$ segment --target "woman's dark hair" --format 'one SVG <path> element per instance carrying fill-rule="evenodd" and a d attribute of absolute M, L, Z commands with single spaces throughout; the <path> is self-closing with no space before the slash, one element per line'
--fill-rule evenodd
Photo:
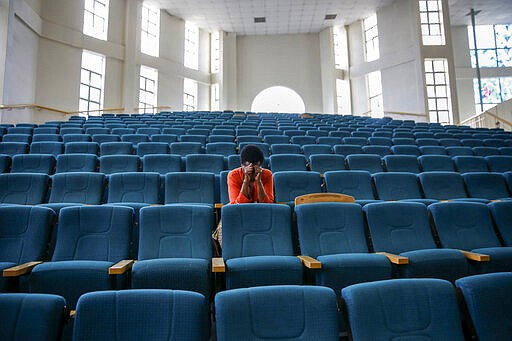
<path fill-rule="evenodd" d="M 255 145 L 250 145 L 250 144 L 243 147 L 240 153 L 241 164 L 243 164 L 247 162 L 254 164 L 258 163 L 263 164 L 264 160 L 264 155 L 260 148 Z"/>

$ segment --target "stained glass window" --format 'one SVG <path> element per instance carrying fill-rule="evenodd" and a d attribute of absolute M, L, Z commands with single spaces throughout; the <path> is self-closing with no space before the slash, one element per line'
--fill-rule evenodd
<path fill-rule="evenodd" d="M 483 109 L 487 110 L 509 99 L 512 99 L 512 77 L 504 77 L 500 78 L 482 78 L 482 97 Z M 474 78 L 474 89 L 476 108 L 476 112 L 481 112 L 480 99 L 478 88 L 478 80 Z"/>
<path fill-rule="evenodd" d="M 473 31 L 472 27 L 468 27 L 468 37 L 469 39 L 472 67 L 476 67 L 476 61 L 475 52 L 477 50 L 479 61 L 479 67 L 512 67 L 512 25 L 508 25 L 480 25 L 475 27 L 476 33 L 477 45 L 478 49 L 475 50 L 474 42 Z"/>

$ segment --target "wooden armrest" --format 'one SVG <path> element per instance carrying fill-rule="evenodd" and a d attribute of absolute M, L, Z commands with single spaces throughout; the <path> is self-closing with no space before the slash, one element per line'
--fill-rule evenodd
<path fill-rule="evenodd" d="M 123 274 L 133 266 L 134 262 L 134 260 L 122 260 L 108 268 L 110 269 L 108 270 L 109 275 L 116 275 Z"/>
<path fill-rule="evenodd" d="M 76 314 L 76 310 L 70 310 L 69 312 L 69 316 L 70 318 L 74 318 Z"/>
<path fill-rule="evenodd" d="M 224 258 L 218 257 L 214 257 L 216 258 L 212 258 L 212 272 L 224 272 L 226 271 L 225 267 L 225 263 L 223 259 Z"/>
<path fill-rule="evenodd" d="M 467 259 L 479 262 L 488 262 L 490 261 L 490 257 L 489 255 L 476 253 L 462 250 L 458 250 L 463 253 L 463 254 Z"/>
<path fill-rule="evenodd" d="M 215 209 L 218 209 L 223 207 L 223 204 L 221 203 L 215 203 L 214 206 Z"/>
<path fill-rule="evenodd" d="M 297 256 L 306 267 L 310 269 L 318 269 L 322 268 L 322 266 L 321 262 L 309 256 L 306 256 L 301 255 Z"/>
<path fill-rule="evenodd" d="M 313 193 L 299 196 L 295 198 L 295 205 L 319 202 L 345 202 L 352 203 L 356 200 L 351 196 L 338 193 Z"/>
<path fill-rule="evenodd" d="M 380 254 L 386 256 L 391 263 L 402 265 L 403 264 L 408 264 L 409 262 L 408 258 L 406 257 L 401 256 L 385 252 L 377 252 L 377 254 Z"/>
<path fill-rule="evenodd" d="M 3 277 L 18 277 L 25 274 L 30 273 L 33 268 L 37 265 L 42 263 L 42 261 L 31 261 L 33 262 L 29 262 L 9 268 L 3 270 Z"/>

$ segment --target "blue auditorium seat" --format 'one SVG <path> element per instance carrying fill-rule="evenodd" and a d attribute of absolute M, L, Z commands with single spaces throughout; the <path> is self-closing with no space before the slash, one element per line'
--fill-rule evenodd
<path fill-rule="evenodd" d="M 318 154 L 310 156 L 309 160 L 311 171 L 317 172 L 322 174 L 328 171 L 345 170 L 345 158 L 343 155 L 333 154 Z"/>
<path fill-rule="evenodd" d="M 462 175 L 470 198 L 481 198 L 490 200 L 509 199 L 511 196 L 507 188 L 505 177 L 500 173 L 474 172 L 476 173 L 467 173 Z"/>
<path fill-rule="evenodd" d="M 134 149 L 132 143 L 128 142 L 104 142 L 100 144 L 100 156 L 119 155 L 130 155 L 134 154 Z"/>
<path fill-rule="evenodd" d="M 30 292 L 57 294 L 65 297 L 69 308 L 74 310 L 80 296 L 86 292 L 115 289 L 124 285 L 121 277 L 115 278 L 109 274 L 109 268 L 117 262 L 128 258 L 133 216 L 133 209 L 126 207 L 102 206 L 76 206 L 60 209 L 59 222 L 54 251 L 51 261 L 36 265 L 30 274 L 29 281 Z"/>
<path fill-rule="evenodd" d="M 55 173 L 74 172 L 95 172 L 97 169 L 98 159 L 96 155 L 90 154 L 62 154 L 57 156 Z"/>
<path fill-rule="evenodd" d="M 356 284 L 343 289 L 342 294 L 348 313 L 348 317 L 352 338 L 356 340 L 390 340 L 394 339 L 413 340 L 444 340 L 461 341 L 465 340 L 456 296 L 453 286 L 449 282 L 438 279 L 397 279 Z"/>
<path fill-rule="evenodd" d="M 281 135 L 280 134 L 276 135 L 264 135 L 263 138 L 264 143 L 267 143 L 268 145 L 279 144 L 286 144 L 290 143 L 290 137 L 285 135 Z"/>
<path fill-rule="evenodd" d="M 150 204 L 159 204 L 162 202 L 160 198 L 160 191 L 161 187 L 160 182 L 160 176 L 158 173 L 148 172 L 125 172 L 109 175 L 108 180 L 108 203 L 123 203 L 133 208 L 137 211 L 141 207 Z"/>
<path fill-rule="evenodd" d="M 371 178 L 371 174 L 367 171 L 352 171 L 333 171 L 325 172 L 324 175 L 325 183 L 327 192 L 344 194 L 349 195 L 355 198 L 356 202 L 363 205 L 367 203 L 376 201 Z"/>
<path fill-rule="evenodd" d="M 7 173 L 10 171 L 11 163 L 11 157 L 8 155 L 6 155 L 0 154 L 0 173 Z"/>
<path fill-rule="evenodd" d="M 236 154 L 236 144 L 233 142 L 211 142 L 206 144 L 206 149 L 205 147 L 206 154 L 217 154 L 225 156 L 234 155 Z"/>
<path fill-rule="evenodd" d="M 237 143 L 242 143 L 246 142 L 251 143 L 261 143 L 262 141 L 262 137 L 257 135 L 237 135 L 236 138 Z"/>
<path fill-rule="evenodd" d="M 136 149 L 137 151 L 137 155 L 141 157 L 151 154 L 168 154 L 169 152 L 169 145 L 168 143 L 160 142 L 139 142 Z"/>
<path fill-rule="evenodd" d="M 343 144 L 348 145 L 357 145 L 362 147 L 363 146 L 368 144 L 368 139 L 363 137 L 345 137 L 341 140 L 343 140 Z"/>
<path fill-rule="evenodd" d="M 485 158 L 480 156 L 456 156 L 452 158 L 456 169 L 459 173 L 480 172 L 488 172 L 488 168 L 487 163 Z"/>
<path fill-rule="evenodd" d="M 441 146 L 448 147 L 452 147 L 461 146 L 461 143 L 459 139 L 453 138 L 439 138 L 439 143 Z"/>
<path fill-rule="evenodd" d="M 462 145 L 465 146 L 474 148 L 475 147 L 484 147 L 483 140 L 479 139 L 469 138 L 467 139 L 462 139 L 460 140 Z"/>
<path fill-rule="evenodd" d="M 182 135 L 179 137 L 179 141 L 182 143 L 198 143 L 203 147 L 205 146 L 207 141 L 207 137 L 206 135 L 202 135 L 192 134 L 186 133 L 188 134 Z"/>
<path fill-rule="evenodd" d="M 512 156 L 512 147 L 501 147 L 500 149 L 499 147 L 500 154 L 503 155 L 508 156 Z"/>
<path fill-rule="evenodd" d="M 125 134 L 121 136 L 121 141 L 123 142 L 127 142 L 131 143 L 134 147 L 138 145 L 139 143 L 144 142 L 149 142 L 149 136 L 145 134 Z"/>
<path fill-rule="evenodd" d="M 45 261 L 47 244 L 49 242 L 54 221 L 55 215 L 52 210 L 45 208 L 34 206 L 8 205 L 0 206 L 0 243 L 2 246 L 0 249 L 0 270 L 4 270 L 11 267 L 34 261 Z M 5 277 L 5 273 L 0 279 L 0 293 L 11 291 L 19 290 L 16 279 L 12 277 Z M 2 319 L 2 324 L 7 320 Z"/>
<path fill-rule="evenodd" d="M 302 145 L 302 149 L 304 156 L 308 159 L 309 159 L 311 155 L 322 154 L 331 154 L 332 152 L 332 148 L 330 145 L 324 144 L 304 144 L 306 145 Z"/>
<path fill-rule="evenodd" d="M 493 147 L 472 147 L 474 155 L 479 156 L 483 156 L 483 157 L 487 156 L 500 155 L 500 151 L 499 148 Z"/>
<path fill-rule="evenodd" d="M 301 154 L 275 154 L 270 156 L 269 161 L 270 168 L 273 173 L 284 171 L 307 171 L 307 160 L 305 156 Z"/>
<path fill-rule="evenodd" d="M 90 127 L 85 129 L 85 134 L 91 135 L 91 136 L 99 134 L 110 134 L 110 130 L 109 128 L 101 127 Z"/>
<path fill-rule="evenodd" d="M 392 141 L 393 145 L 397 146 L 398 145 L 411 145 L 415 146 L 416 144 L 416 142 L 414 138 L 392 138 Z"/>
<path fill-rule="evenodd" d="M 414 174 L 420 173 L 420 170 L 418 162 L 417 157 L 412 155 L 387 155 L 383 157 L 383 161 L 385 165 L 386 170 L 389 172 L 403 172 L 416 173 Z"/>
<path fill-rule="evenodd" d="M 275 340 L 302 340 L 335 341 L 339 339 L 336 311 L 336 296 L 331 289 L 320 287 L 294 286 L 269 286 L 225 291 L 218 294 L 215 299 L 217 328 L 217 341 L 274 339 Z M 233 316 L 238 316 L 234 320 Z"/>
<path fill-rule="evenodd" d="M 449 156 L 443 155 L 423 155 L 418 157 L 418 161 L 420 165 L 423 172 L 439 171 L 443 171 L 454 172 L 455 168 L 452 160 Z"/>
<path fill-rule="evenodd" d="M 213 206 L 215 203 L 215 176 L 213 173 L 205 172 L 185 172 L 179 173 L 167 173 L 165 176 L 165 204 L 184 203 L 206 204 Z"/>
<path fill-rule="evenodd" d="M 138 259 L 132 269 L 132 288 L 139 289 L 168 289 L 193 291 L 203 294 L 205 298 L 209 300 L 211 295 L 212 281 L 211 263 L 212 253 L 211 233 L 213 228 L 214 217 L 212 208 L 205 206 L 181 204 L 153 207 L 145 207 L 140 210 L 140 231 Z"/>
<path fill-rule="evenodd" d="M 30 145 L 30 154 L 51 154 L 55 156 L 56 157 L 61 154 L 64 153 L 64 144 L 61 142 L 55 142 L 48 141 L 44 142 L 32 142 Z"/>
<path fill-rule="evenodd" d="M 173 143 L 178 141 L 178 136 L 173 134 L 155 134 L 150 137 L 152 143 L 153 142 L 160 142 L 168 144 Z"/>
<path fill-rule="evenodd" d="M 502 239 L 505 246 L 510 247 L 512 246 L 512 229 L 510 229 L 510 223 L 512 220 L 512 201 L 499 201 L 488 204 L 489 209 L 493 218 L 495 225 Z"/>
<path fill-rule="evenodd" d="M 5 204 L 36 205 L 45 202 L 50 178 L 47 174 L 31 173 L 13 173 L 11 174 L 0 174 L 0 203 Z"/>
<path fill-rule="evenodd" d="M 312 136 L 292 136 L 291 139 L 291 143 L 300 145 L 301 147 L 305 145 L 315 144 L 316 142 L 316 137 Z"/>
<path fill-rule="evenodd" d="M 327 144 L 331 146 L 331 148 L 338 144 L 342 144 L 342 140 L 340 137 L 336 137 L 328 136 L 326 137 L 318 137 L 317 139 L 317 143 L 320 144 Z"/>
<path fill-rule="evenodd" d="M 488 207 L 484 203 L 458 202 L 453 201 L 433 204 L 427 207 L 433 219 L 440 242 L 443 247 L 453 248 L 490 256 L 490 261 L 477 261 L 470 263 L 477 273 L 482 273 L 504 271 L 512 271 L 512 247 L 502 247 L 495 233 L 490 213 Z"/>
<path fill-rule="evenodd" d="M 348 167 L 348 169 L 353 170 L 364 170 L 370 172 L 371 174 L 383 171 L 380 155 L 374 154 L 354 154 L 346 156 L 346 160 Z"/>
<path fill-rule="evenodd" d="M 454 172 L 423 172 L 418 175 L 425 197 L 430 199 L 443 200 L 455 200 L 486 203 L 490 200 L 479 198 L 468 198 L 468 194 L 466 192 L 463 179 L 460 173 Z"/>
<path fill-rule="evenodd" d="M 139 128 L 136 130 L 136 134 L 139 134 L 151 136 L 162 133 L 161 132 L 161 130 L 159 128 L 145 127 L 143 128 Z"/>
<path fill-rule="evenodd" d="M 312 171 L 281 171 L 274 174 L 275 201 L 279 203 L 285 203 L 292 204 L 297 196 L 300 196 L 305 194 L 318 193 L 322 192 L 322 181 L 320 173 Z"/>
<path fill-rule="evenodd" d="M 94 142 L 67 142 L 69 143 L 65 143 L 65 153 L 68 154 L 72 154 L 76 153 L 81 154 L 91 154 L 98 155 L 99 149 L 100 149 L 98 143 Z"/>
<path fill-rule="evenodd" d="M 46 127 L 41 126 L 40 127 L 34 128 L 33 131 L 33 135 L 42 134 L 58 134 L 59 127 L 55 127 L 45 126 Z"/>
<path fill-rule="evenodd" d="M 409 258 L 408 263 L 398 265 L 397 270 L 400 277 L 433 277 L 453 281 L 469 274 L 469 265 L 463 253 L 457 250 L 449 249 L 438 249 L 431 231 L 426 206 L 420 203 L 408 202 L 389 202 L 364 205 L 364 210 L 373 246 L 375 252 L 385 252 Z"/>
<path fill-rule="evenodd" d="M 491 147 L 495 147 L 497 148 L 506 146 L 506 143 L 501 139 L 495 139 L 489 138 L 491 139 L 485 139 L 483 140 L 484 146 Z"/>
<path fill-rule="evenodd" d="M 455 282 L 456 286 L 460 289 L 468 310 L 476 335 L 480 341 L 501 340 L 507 340 L 512 334 L 512 323 L 510 322 L 509 313 L 512 308 L 512 302 L 510 299 L 510 293 L 512 290 L 512 272 L 504 273 L 497 273 L 477 275 L 459 279 Z"/>
<path fill-rule="evenodd" d="M 419 147 L 412 145 L 396 145 L 391 147 L 391 150 L 393 154 L 398 155 L 405 155 L 420 156 L 421 154 Z"/>
<path fill-rule="evenodd" d="M 291 220 L 292 214 L 290 207 L 286 205 L 282 205 L 259 203 L 251 203 L 236 205 L 226 205 L 222 207 L 222 224 L 223 232 L 222 256 L 226 263 L 225 267 L 226 275 L 226 289 L 269 285 L 302 284 L 303 271 L 301 261 L 293 255 L 292 230 Z"/>
<path fill-rule="evenodd" d="M 171 134 L 179 136 L 186 134 L 186 129 L 177 127 L 172 127 L 174 128 L 165 128 L 162 130 L 162 134 Z"/>
<path fill-rule="evenodd" d="M 446 148 L 443 146 L 420 146 L 419 149 L 422 155 L 447 155 Z"/>
<path fill-rule="evenodd" d="M 64 298 L 56 295 L 36 294 L 17 293 L 15 294 L 6 294 L 0 295 L 0 319 L 2 322 L 2 335 L 5 340 L 28 340 L 51 341 L 59 340 L 62 326 L 65 319 L 66 309 L 66 302 Z"/>
<path fill-rule="evenodd" d="M 57 134 L 34 134 L 32 138 L 32 142 L 61 142 L 62 140 L 61 136 Z"/>
<path fill-rule="evenodd" d="M 377 137 L 373 136 L 375 137 L 369 137 L 368 139 L 369 145 L 387 146 L 390 147 L 393 145 L 391 138 L 385 137 Z"/>
<path fill-rule="evenodd" d="M 99 157 L 99 172 L 106 174 L 110 174 L 124 172 L 136 172 L 139 170 L 139 166 L 140 158 L 135 155 L 108 155 Z"/>
<path fill-rule="evenodd" d="M 63 136 L 67 135 L 68 134 L 83 134 L 84 132 L 84 130 L 82 128 L 78 127 L 61 127 L 60 131 L 60 135 Z"/>
<path fill-rule="evenodd" d="M 18 134 L 10 133 L 2 136 L 2 142 L 7 143 L 28 143 L 28 144 L 32 142 L 32 135 L 26 134 Z"/>
<path fill-rule="evenodd" d="M 224 156 L 215 154 L 190 154 L 185 157 L 186 172 L 210 172 L 216 174 L 220 174 L 220 172 L 224 170 Z"/>
<path fill-rule="evenodd" d="M 63 143 L 80 142 L 91 142 L 92 140 L 90 135 L 81 133 L 79 134 L 67 134 L 62 136 Z"/>
<path fill-rule="evenodd" d="M 373 180 L 376 189 L 377 195 L 380 200 L 391 201 L 404 200 L 402 201 L 417 202 L 427 205 L 438 201 L 433 199 L 428 199 L 422 198 L 421 190 L 417 176 L 413 173 L 401 172 L 380 172 L 372 175 Z"/>
<path fill-rule="evenodd" d="M 178 290 L 123 290 L 119 291 L 103 291 L 84 294 L 79 300 L 77 306 L 73 341 L 99 340 L 139 340 L 174 341 L 183 340 L 198 341 L 208 339 L 209 324 L 205 297 L 197 293 Z"/>
<path fill-rule="evenodd" d="M 348 144 L 341 144 L 339 145 L 335 145 L 333 148 L 335 153 L 338 154 L 342 155 L 346 157 L 349 155 L 354 154 L 363 154 L 362 146 L 358 145 Z"/>
<path fill-rule="evenodd" d="M 170 153 L 182 156 L 185 156 L 189 154 L 200 154 L 204 153 L 203 145 L 201 143 L 197 142 L 176 142 L 170 144 Z"/>
<path fill-rule="evenodd" d="M 92 135 L 92 142 L 95 142 L 99 144 L 100 146 L 102 143 L 109 142 L 119 142 L 121 141 L 119 136 L 115 134 L 94 134 L 96 135 Z"/>
<path fill-rule="evenodd" d="M 281 154 L 301 154 L 301 146 L 297 144 L 291 144 L 285 143 L 287 144 L 274 144 L 270 145 L 270 150 L 272 155 Z"/>
<path fill-rule="evenodd" d="M 12 157 L 11 173 L 41 173 L 50 175 L 54 173 L 55 169 L 56 161 L 54 156 L 50 154 L 19 154 Z"/>
<path fill-rule="evenodd" d="M 142 167 L 143 172 L 155 172 L 164 175 L 169 172 L 181 172 L 181 157 L 177 155 L 163 154 L 150 154 L 142 157 Z"/>
<path fill-rule="evenodd" d="M 473 156 L 473 149 L 470 147 L 456 146 L 450 146 L 445 148 L 448 155 L 452 157 L 459 156 Z"/>
<path fill-rule="evenodd" d="M 0 154 L 4 154 L 6 155 L 13 156 L 17 154 L 24 154 L 28 153 L 29 149 L 29 144 L 27 143 L 13 142 L 0 142 Z"/>

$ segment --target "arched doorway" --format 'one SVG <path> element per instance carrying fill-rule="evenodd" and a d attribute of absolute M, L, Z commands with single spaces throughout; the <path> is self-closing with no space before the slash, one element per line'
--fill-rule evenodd
<path fill-rule="evenodd" d="M 263 90 L 255 97 L 252 103 L 251 111 L 256 112 L 269 112 L 292 113 L 305 113 L 305 103 L 299 94 L 292 89 L 282 86 L 274 86 Z"/>

